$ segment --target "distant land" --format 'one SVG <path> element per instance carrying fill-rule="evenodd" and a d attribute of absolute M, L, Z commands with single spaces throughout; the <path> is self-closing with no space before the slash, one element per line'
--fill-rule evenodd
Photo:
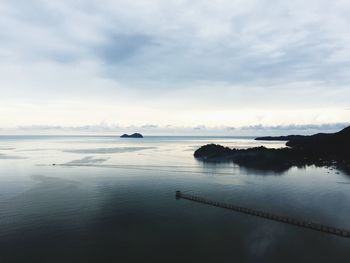
<path fill-rule="evenodd" d="M 255 138 L 255 140 L 262 141 L 288 141 L 301 138 L 302 137 L 306 137 L 302 135 L 289 135 L 287 136 L 271 136 L 259 137 Z"/>
<path fill-rule="evenodd" d="M 119 137 L 123 138 L 143 138 L 143 135 L 139 133 L 134 133 L 130 135 L 126 134 L 124 134 Z"/>
<path fill-rule="evenodd" d="M 204 161 L 224 161 L 230 160 L 237 164 L 248 168 L 268 170 L 279 172 L 285 171 L 294 166 L 301 167 L 306 165 L 327 166 L 334 167 L 347 173 L 350 174 L 350 126 L 338 132 L 326 134 L 322 133 L 309 136 L 304 136 L 296 135 L 276 137 L 260 137 L 256 140 L 268 140 L 287 141 L 285 148 L 275 149 L 269 149 L 265 147 L 259 147 L 244 149 L 233 149 L 219 145 L 211 144 L 200 147 L 194 154 L 195 157 Z"/>

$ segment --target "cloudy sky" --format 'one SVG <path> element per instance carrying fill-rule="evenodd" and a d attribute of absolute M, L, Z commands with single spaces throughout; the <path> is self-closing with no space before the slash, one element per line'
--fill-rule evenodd
<path fill-rule="evenodd" d="M 31 0 L 2 0 L 0 4 L 0 129 L 42 130 L 95 127 L 108 130 L 120 127 L 155 129 L 164 132 L 170 127 L 174 131 L 181 129 L 203 130 L 207 129 L 232 131 L 239 127 L 278 127 L 328 127 L 346 125 L 350 119 L 350 66 L 350 1 L 301 0 L 289 1 L 259 0 L 198 0 L 187 1 L 163 0 L 61 0 L 57 1 Z"/>

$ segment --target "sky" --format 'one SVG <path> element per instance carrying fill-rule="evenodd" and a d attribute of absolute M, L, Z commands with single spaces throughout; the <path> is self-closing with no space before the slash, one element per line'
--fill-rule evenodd
<path fill-rule="evenodd" d="M 272 130 L 278 133 L 336 130 L 349 124 L 350 117 L 350 30 L 350 2 L 346 0 L 277 1 L 273 0 L 194 0 L 190 1 L 160 0 L 62 0 L 58 1 L 28 0 L 2 0 L 0 7 L 0 133 L 110 132 L 119 131 L 145 131 L 153 134 L 172 133 L 201 133 L 210 132 L 228 134 Z"/>

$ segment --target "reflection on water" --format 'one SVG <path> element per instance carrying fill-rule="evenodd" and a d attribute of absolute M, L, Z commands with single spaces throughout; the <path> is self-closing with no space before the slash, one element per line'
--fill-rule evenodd
<path fill-rule="evenodd" d="M 114 148 L 104 148 L 84 149 L 71 149 L 64 150 L 62 151 L 70 153 L 87 154 L 108 154 L 119 153 L 132 152 L 145 150 L 150 149 L 154 149 L 154 147 L 116 147 Z"/>
<path fill-rule="evenodd" d="M 350 229 L 350 216 L 348 205 L 350 198 L 350 178 L 339 171 L 315 167 L 293 168 L 282 174 L 245 169 L 232 163 L 203 163 L 193 159 L 193 150 L 204 144 L 213 142 L 235 147 L 251 147 L 259 144 L 250 138 L 162 137 L 152 137 L 139 140 L 110 137 L 40 137 L 36 136 L 22 137 L 0 137 L 0 263 L 1 262 L 138 262 L 147 260 L 157 262 L 276 262 L 332 262 L 342 262 L 350 256 L 350 240 L 245 215 L 217 208 L 175 199 L 175 190 L 195 193 L 201 196 L 284 215 Z M 281 147 L 281 144 L 268 143 L 270 147 Z M 23 158 L 1 158 L 6 155 Z"/>

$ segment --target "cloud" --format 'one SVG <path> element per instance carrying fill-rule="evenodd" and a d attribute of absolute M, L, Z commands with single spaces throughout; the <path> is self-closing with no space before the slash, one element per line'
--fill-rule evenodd
<path fill-rule="evenodd" d="M 243 130 L 265 130 L 286 131 L 300 131 L 317 130 L 319 131 L 340 130 L 350 125 L 350 123 L 333 123 L 329 124 L 308 124 L 300 125 L 294 124 L 284 125 L 268 126 L 260 125 L 244 126 L 239 129 Z"/>
<path fill-rule="evenodd" d="M 195 130 L 205 130 L 206 128 L 206 126 L 204 125 L 198 125 L 192 128 Z"/>
<path fill-rule="evenodd" d="M 102 124 L 93 125 L 73 126 L 50 125 L 35 125 L 19 126 L 15 128 L 16 130 L 25 132 L 27 131 L 31 132 L 40 131 L 68 131 L 75 132 L 73 131 L 82 132 L 86 132 L 113 131 L 120 129 L 120 126 L 119 126 L 115 124 L 108 125 L 110 124 L 100 123 Z"/>
<path fill-rule="evenodd" d="M 116 35 L 112 34 L 107 41 L 94 48 L 99 58 L 104 62 L 111 64 L 116 64 L 121 63 L 136 57 L 139 52 L 142 52 L 142 49 L 147 48 L 147 46 L 152 44 L 152 38 L 148 36 L 141 34 L 120 35 Z"/>
<path fill-rule="evenodd" d="M 158 128 L 158 125 L 150 124 L 146 124 L 148 125 L 142 125 L 141 128 L 146 129 L 153 129 Z"/>
<path fill-rule="evenodd" d="M 334 80 L 338 77 L 337 83 L 344 81 L 343 73 L 350 57 L 346 27 L 348 21 L 345 10 L 349 9 L 349 5 L 339 1 L 338 5 L 331 8 L 334 13 L 330 11 L 326 1 L 295 1 L 292 5 L 288 3 L 277 4 L 271 1 L 247 1 L 221 1 L 219 6 L 207 1 L 189 3 L 174 1 L 145 1 L 135 4 L 128 1 L 96 1 L 80 2 L 62 1 L 54 3 L 31 0 L 26 2 L 22 1 L 13 1 L 3 4 L 3 24 L 13 28 L 13 34 L 4 29 L 3 47 L 11 51 L 8 44 L 14 44 L 13 53 L 20 51 L 17 56 L 20 61 L 24 58 L 35 59 L 47 59 L 63 63 L 96 58 L 108 64 L 101 66 L 101 71 L 112 77 L 122 78 L 121 72 L 128 78 L 140 77 L 145 80 L 160 76 L 179 81 L 203 80 L 235 83 L 263 81 L 308 80 Z M 127 63 L 129 67 L 122 66 L 111 69 L 110 64 Z M 272 3 L 275 7 L 272 11 L 270 7 Z M 328 70 L 331 64 L 333 70 Z M 31 54 L 39 57 L 33 58 Z"/>
<path fill-rule="evenodd" d="M 0 90 L 5 107 L 1 107 L 0 114 L 10 117 L 0 121 L 0 125 L 29 125 L 28 119 L 33 123 L 50 123 L 58 118 L 62 126 L 80 125 L 88 114 L 91 119 L 86 123 L 94 123 L 105 120 L 113 122 L 115 117 L 124 125 L 147 123 L 162 126 L 165 113 L 172 119 L 171 123 L 177 126 L 193 123 L 192 117 L 199 112 L 209 116 L 206 111 L 227 110 L 227 115 L 232 114 L 236 111 L 268 109 L 276 115 L 284 109 L 314 110 L 303 123 L 319 123 L 320 108 L 342 111 L 348 106 L 350 76 L 348 70 L 350 63 L 350 34 L 348 30 L 350 5 L 347 1 L 336 0 L 331 6 L 327 0 L 280 2 L 268 0 L 175 1 L 147 0 L 142 1 L 110 0 L 68 1 L 13 0 L 0 3 Z M 251 114 L 248 119 L 240 120 L 239 127 L 248 123 L 261 123 L 268 125 L 297 122 L 292 118 L 275 117 L 270 121 L 271 113 L 264 112 Z M 324 118 L 323 122 L 347 121 L 349 117 L 344 114 L 339 117 Z M 44 113 L 29 114 L 33 105 L 44 104 Z M 197 123 L 209 125 L 220 118 L 213 116 L 208 121 L 200 119 Z M 217 121 L 217 125 L 233 125 L 225 119 Z M 94 114 L 85 109 L 77 110 L 84 103 Z M 133 116 L 121 120 L 128 113 Z M 257 114 L 264 121 L 257 122 Z M 66 121 L 67 111 L 71 120 Z M 130 114 L 134 110 L 141 114 Z"/>

